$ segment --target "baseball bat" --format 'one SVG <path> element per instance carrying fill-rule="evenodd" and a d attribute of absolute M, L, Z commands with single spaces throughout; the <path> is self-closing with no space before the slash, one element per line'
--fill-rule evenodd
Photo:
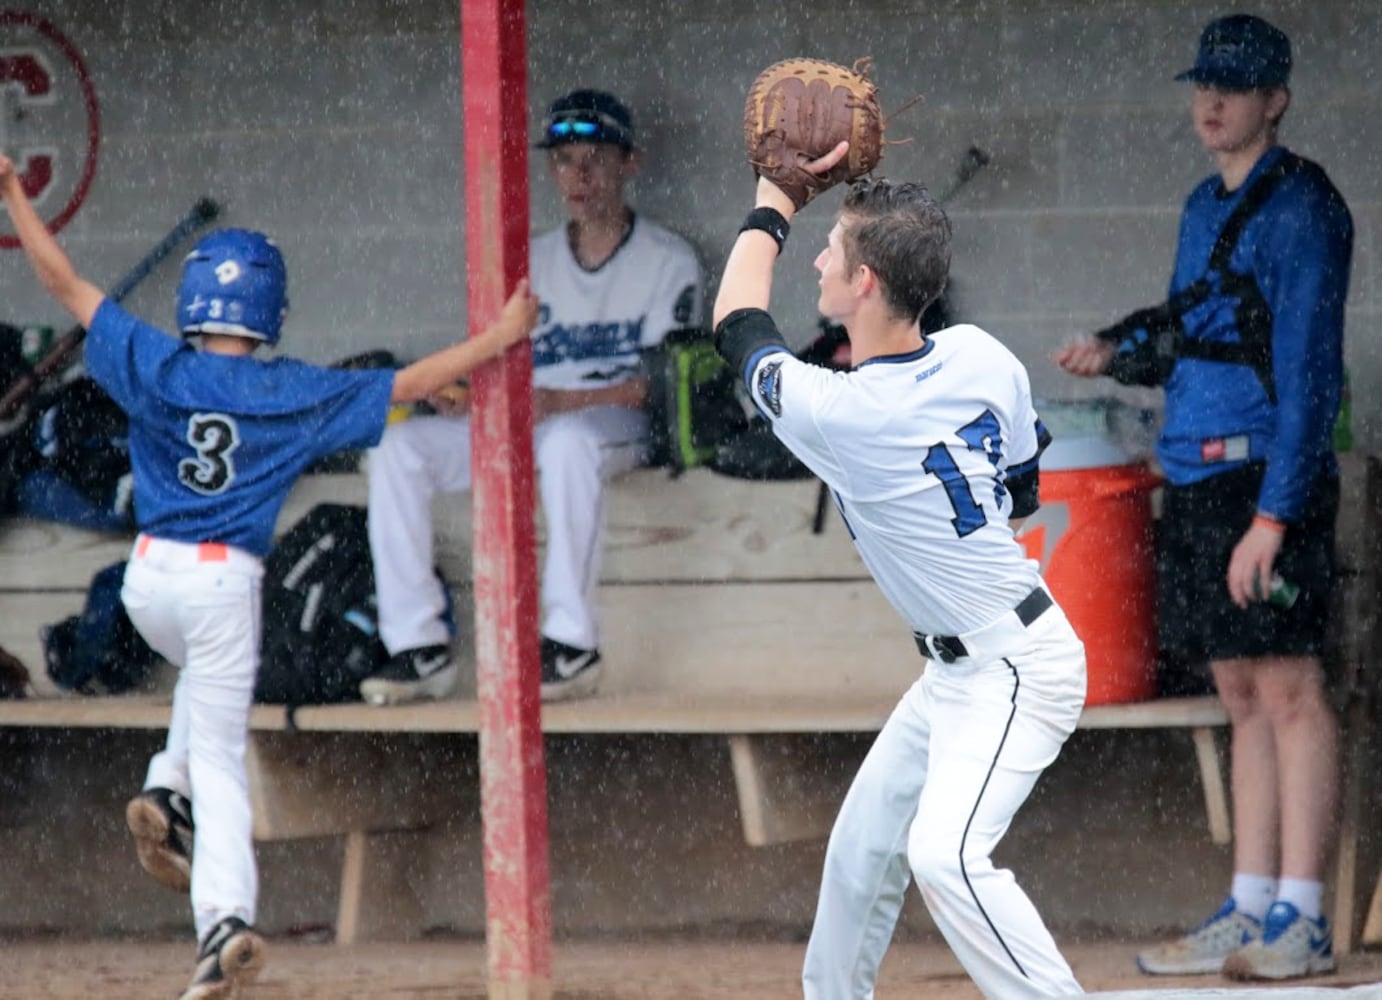
<path fill-rule="evenodd" d="M 201 198 L 156 245 L 107 292 L 107 297 L 118 304 L 138 285 L 181 243 L 194 232 L 219 216 L 222 207 L 212 198 Z M 0 399 L 0 420 L 9 419 L 44 381 L 67 367 L 70 357 L 84 340 L 86 329 L 76 324 L 65 333 L 33 367 L 30 372 L 23 374 L 12 383 Z"/>
<path fill-rule="evenodd" d="M 946 203 L 977 174 L 980 170 L 991 162 L 991 157 L 983 150 L 976 146 L 970 146 L 963 155 L 950 184 L 944 192 L 937 197 L 937 201 L 942 205 Z"/>

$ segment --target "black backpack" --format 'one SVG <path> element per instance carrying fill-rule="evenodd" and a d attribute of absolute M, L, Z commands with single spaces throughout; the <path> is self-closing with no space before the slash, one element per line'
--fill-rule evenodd
<path fill-rule="evenodd" d="M 674 476 L 695 466 L 713 463 L 718 445 L 742 433 L 748 426 L 748 417 L 738 397 L 735 376 L 715 348 L 712 336 L 701 329 L 689 328 L 670 331 L 659 345 L 644 351 L 642 365 L 648 378 L 647 409 L 649 420 L 648 466 L 669 468 Z"/>
<path fill-rule="evenodd" d="M 103 509 L 116 509 L 122 503 L 121 492 L 128 493 L 131 470 L 128 417 L 115 401 L 90 376 L 80 376 L 60 386 L 39 414 L 34 434 L 40 467 L 48 469 L 80 491 L 86 498 Z"/>
<path fill-rule="evenodd" d="M 387 661 L 387 653 L 379 637 L 374 576 L 368 538 L 366 510 L 362 507 L 327 503 L 315 506 L 278 540 L 265 560 L 262 589 L 263 617 L 261 660 L 255 691 L 255 701 L 294 706 L 359 700 L 358 683 Z"/>
<path fill-rule="evenodd" d="M 387 663 L 388 654 L 378 633 L 378 610 L 365 507 L 324 502 L 312 508 L 278 540 L 264 562 L 261 658 L 254 696 L 256 701 L 290 706 L 359 701 L 358 683 Z M 435 570 L 447 599 L 443 617 L 454 635 L 455 627 L 452 593 L 439 569 Z"/>

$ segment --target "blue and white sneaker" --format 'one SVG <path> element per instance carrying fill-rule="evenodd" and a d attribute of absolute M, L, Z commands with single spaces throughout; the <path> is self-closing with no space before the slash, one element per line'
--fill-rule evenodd
<path fill-rule="evenodd" d="M 1332 949 L 1332 934 L 1325 918 L 1310 919 L 1303 916 L 1294 904 L 1277 900 L 1270 908 L 1264 921 L 1261 938 L 1245 946 L 1226 959 L 1223 966 L 1223 975 L 1234 980 L 1280 980 L 1335 972 L 1336 965 Z"/>
<path fill-rule="evenodd" d="M 1221 971 L 1227 958 L 1258 938 L 1262 932 L 1262 925 L 1254 918 L 1238 910 L 1233 898 L 1229 897 L 1218 912 L 1179 939 L 1150 949 L 1137 955 L 1137 966 L 1143 973 L 1151 975 L 1196 975 L 1217 973 Z"/>

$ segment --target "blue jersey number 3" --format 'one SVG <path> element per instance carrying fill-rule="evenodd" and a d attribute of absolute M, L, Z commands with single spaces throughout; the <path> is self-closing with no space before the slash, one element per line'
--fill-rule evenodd
<path fill-rule="evenodd" d="M 925 471 L 939 478 L 955 513 L 951 520 L 958 536 L 963 538 L 987 524 L 987 517 L 982 507 L 975 499 L 966 476 L 961 472 L 948 445 L 938 443 L 929 448 L 922 466 Z M 978 418 L 958 429 L 955 434 L 965 443 L 967 450 L 983 452 L 996 471 L 1001 453 L 1002 440 L 999 422 L 990 410 L 986 409 Z M 995 498 L 1001 499 L 1003 491 L 1002 483 L 996 481 Z"/>
<path fill-rule="evenodd" d="M 181 460 L 178 465 L 178 479 L 184 485 L 201 495 L 215 495 L 224 491 L 235 479 L 235 468 L 232 455 L 240 443 L 238 426 L 232 417 L 215 413 L 197 413 L 189 419 L 186 439 L 196 452 L 196 457 Z"/>

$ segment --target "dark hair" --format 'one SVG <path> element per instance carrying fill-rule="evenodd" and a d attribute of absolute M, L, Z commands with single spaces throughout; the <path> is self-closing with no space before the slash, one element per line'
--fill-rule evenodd
<path fill-rule="evenodd" d="M 910 182 L 893 184 L 885 179 L 863 179 L 852 185 L 838 214 L 844 225 L 842 241 L 847 266 L 851 272 L 860 265 L 866 265 L 879 277 L 885 301 L 894 315 L 917 321 L 944 290 L 949 273 L 951 226 L 943 210 L 921 184 Z"/>

